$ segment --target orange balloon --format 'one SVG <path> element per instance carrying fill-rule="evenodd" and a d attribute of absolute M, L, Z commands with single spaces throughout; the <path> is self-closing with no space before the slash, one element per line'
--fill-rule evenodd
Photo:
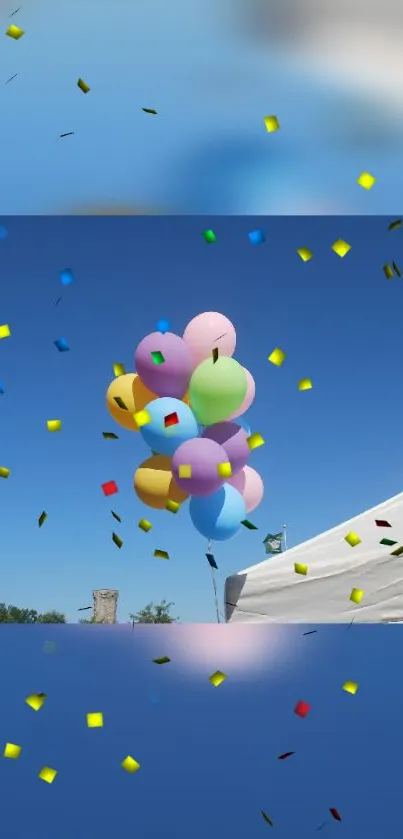
<path fill-rule="evenodd" d="M 107 407 L 109 412 L 114 419 L 120 426 L 132 431 L 139 431 L 138 425 L 133 417 L 134 414 L 144 409 L 147 404 L 158 398 L 156 394 L 152 392 L 144 385 L 137 373 L 128 373 L 114 379 L 110 384 L 107 391 L 106 398 Z M 120 397 L 128 410 L 119 407 L 115 400 L 116 397 Z"/>
<path fill-rule="evenodd" d="M 156 454 L 144 461 L 136 471 L 134 477 L 134 488 L 139 499 L 146 505 L 154 509 L 165 509 L 168 500 L 181 504 L 188 498 L 188 494 L 184 493 L 175 482 L 171 470 L 171 457 Z"/>

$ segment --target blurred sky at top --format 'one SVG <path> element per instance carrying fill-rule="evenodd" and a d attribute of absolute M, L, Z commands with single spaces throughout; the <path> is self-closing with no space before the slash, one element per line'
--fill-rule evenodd
<path fill-rule="evenodd" d="M 0 0 L 3 33 L 12 21 L 27 32 L 18 42 L 3 36 L 0 58 L 3 163 L 0 174 L 0 214 L 57 213 L 115 209 L 191 213 L 398 213 L 403 179 L 403 95 L 401 90 L 403 7 L 397 0 L 336 0 L 220 0 L 220 4 L 209 0 L 153 0 L 97 0 L 26 0 L 16 15 L 17 0 Z M 378 178 L 370 193 L 359 188 L 355 180 L 364 169 Z M 274 134 L 266 134 L 262 118 L 276 113 L 282 129 Z M 76 84 L 79 76 L 91 86 L 90 94 L 83 96 Z M 158 117 L 143 114 L 142 107 L 156 108 Z M 76 135 L 59 139 L 61 133 L 71 131 Z"/>

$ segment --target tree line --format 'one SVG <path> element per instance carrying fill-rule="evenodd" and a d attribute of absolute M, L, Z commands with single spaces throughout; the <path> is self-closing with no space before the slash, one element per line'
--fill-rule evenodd
<path fill-rule="evenodd" d="M 65 615 L 55 610 L 41 613 L 33 609 L 26 609 L 4 603 L 0 603 L 0 623 L 41 624 L 46 624 L 67 623 Z M 164 600 L 159 604 L 150 603 L 138 612 L 129 614 L 129 621 L 134 624 L 143 623 L 153 624 L 160 623 L 177 623 L 179 619 L 171 614 L 172 607 L 176 604 Z M 83 624 L 95 623 L 94 618 L 78 621 Z"/>

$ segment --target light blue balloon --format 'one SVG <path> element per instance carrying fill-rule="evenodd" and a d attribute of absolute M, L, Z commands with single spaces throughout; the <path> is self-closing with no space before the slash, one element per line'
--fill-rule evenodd
<path fill-rule="evenodd" d="M 241 529 L 241 523 L 246 517 L 246 510 L 243 496 L 234 488 L 226 483 L 216 492 L 208 496 L 200 497 L 191 497 L 189 505 L 189 511 L 192 523 L 198 532 L 207 539 L 214 541 L 224 541 L 232 538 Z"/>
<path fill-rule="evenodd" d="M 170 397 L 161 397 L 148 404 L 146 409 L 151 418 L 150 422 L 140 428 L 140 432 L 146 444 L 153 450 L 163 455 L 172 456 L 180 444 L 199 436 L 199 427 L 191 409 L 183 401 Z M 178 423 L 165 427 L 164 419 L 171 414 L 177 414 Z"/>
<path fill-rule="evenodd" d="M 241 427 L 246 433 L 249 437 L 251 434 L 251 429 L 249 425 L 243 417 L 238 417 L 231 421 L 233 422 L 237 425 Z"/>

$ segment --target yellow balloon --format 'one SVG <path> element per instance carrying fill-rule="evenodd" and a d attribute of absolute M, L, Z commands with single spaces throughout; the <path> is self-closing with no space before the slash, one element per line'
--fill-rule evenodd
<path fill-rule="evenodd" d="M 120 426 L 132 431 L 139 431 L 138 426 L 133 417 L 134 414 L 144 409 L 146 405 L 157 398 L 157 395 L 144 386 L 138 374 L 134 373 L 130 373 L 118 377 L 111 382 L 108 388 L 106 396 L 106 400 L 108 411 L 114 419 Z M 120 397 L 128 410 L 119 407 L 116 401 L 116 397 Z"/>
<path fill-rule="evenodd" d="M 163 455 L 154 455 L 144 461 L 136 471 L 134 477 L 134 488 L 139 499 L 146 505 L 154 509 L 165 509 L 167 501 L 173 501 L 179 504 L 183 503 L 188 497 L 176 484 L 172 475 L 171 468 L 171 458 Z"/>

